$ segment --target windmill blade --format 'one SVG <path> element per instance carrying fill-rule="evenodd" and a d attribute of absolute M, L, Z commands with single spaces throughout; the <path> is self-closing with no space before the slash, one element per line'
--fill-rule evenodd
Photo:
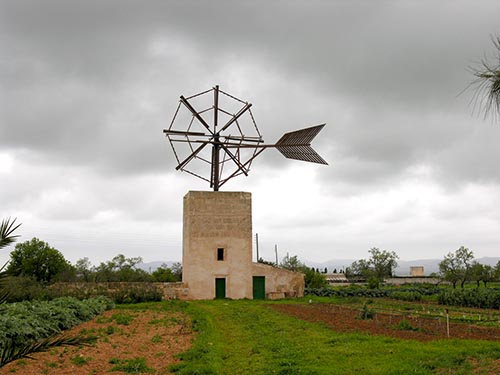
<path fill-rule="evenodd" d="M 310 146 L 311 142 L 326 124 L 322 124 L 316 126 L 295 131 L 284 134 L 275 145 L 276 149 L 287 158 L 292 159 L 328 165 L 328 163 Z"/>
<path fill-rule="evenodd" d="M 231 140 L 245 142 L 249 142 L 262 143 L 264 142 L 262 138 L 263 137 L 258 137 L 240 136 L 233 136 L 230 135 L 223 137 L 227 140 Z"/>
<path fill-rule="evenodd" d="M 201 117 L 200 113 L 196 111 L 193 107 L 184 96 L 181 95 L 180 100 L 193 115 L 193 116 L 197 118 L 200 123 L 209 131 L 212 133 L 212 132 L 210 129 L 210 127 L 205 120 Z"/>
<path fill-rule="evenodd" d="M 181 131 L 166 129 L 164 129 L 163 132 L 167 135 L 174 135 L 197 136 L 211 136 L 211 135 L 200 132 Z"/>
<path fill-rule="evenodd" d="M 244 107 L 241 108 L 239 112 L 232 117 L 220 130 L 219 133 L 223 132 L 248 110 L 253 105 L 250 103 L 246 103 Z"/>

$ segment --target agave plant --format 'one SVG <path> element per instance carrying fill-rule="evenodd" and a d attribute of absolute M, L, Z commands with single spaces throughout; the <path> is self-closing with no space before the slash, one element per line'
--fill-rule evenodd
<path fill-rule="evenodd" d="M 498 120 L 500 116 L 500 37 L 492 38 L 492 41 L 498 55 L 493 62 L 485 58 L 481 61 L 480 66 L 471 68 L 472 73 L 477 78 L 471 83 L 471 87 L 475 87 L 475 91 L 473 99 L 475 105 L 479 105 L 480 110 L 484 112 L 484 118 L 491 114 L 494 120 Z"/>
<path fill-rule="evenodd" d="M 17 345 L 12 340 L 5 342 L 1 345 L 0 356 L 0 368 L 13 361 L 23 358 L 31 358 L 30 355 L 37 352 L 42 352 L 58 346 L 78 346 L 83 344 L 87 344 L 95 338 L 91 337 L 77 336 L 71 337 L 62 335 L 58 337 L 53 336 L 45 339 L 34 341 L 25 345 Z M 12 234 L 18 229 L 21 224 L 16 224 L 16 219 L 12 220 L 10 218 L 2 220 L 0 227 L 0 249 L 14 243 L 19 235 Z M 4 303 L 8 297 L 9 293 L 5 286 L 5 280 L 8 274 L 3 270 L 5 266 L 0 269 L 0 304 Z"/>

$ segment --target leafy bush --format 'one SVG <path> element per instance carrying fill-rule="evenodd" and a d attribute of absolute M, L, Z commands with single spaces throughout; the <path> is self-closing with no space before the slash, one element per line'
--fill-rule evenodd
<path fill-rule="evenodd" d="M 363 320 L 373 319 L 375 315 L 375 312 L 372 310 L 368 308 L 367 303 L 364 303 L 361 310 L 360 317 Z"/>
<path fill-rule="evenodd" d="M 390 293 L 390 297 L 394 299 L 406 301 L 421 301 L 422 297 L 422 294 L 418 292 L 406 291 L 396 291 Z"/>
<path fill-rule="evenodd" d="M 92 318 L 99 313 L 112 306 L 112 302 L 104 298 L 80 301 L 72 297 L 67 297 L 49 301 L 35 301 L 31 302 L 27 301 L 17 303 L 5 304 L 0 307 L 0 352 L 8 342 L 19 346 L 54 335 L 62 330 L 67 329 L 84 321 Z"/>
<path fill-rule="evenodd" d="M 438 297 L 438 302 L 444 305 L 468 307 L 500 309 L 500 290 L 498 289 L 482 288 L 480 289 L 465 289 L 461 290 L 451 289 L 445 290 L 441 292 Z"/>
<path fill-rule="evenodd" d="M 117 303 L 124 304 L 161 301 L 163 296 L 161 291 L 153 284 L 144 282 L 128 283 L 111 282 L 111 283 L 96 284 L 92 283 L 70 284 L 69 287 L 64 283 L 52 284 L 48 290 L 48 294 L 50 298 L 66 296 L 71 296 L 79 299 L 83 299 L 100 296 L 105 296 Z"/>
<path fill-rule="evenodd" d="M 305 294 L 312 295 L 327 297 L 366 297 L 370 298 L 377 297 L 387 297 L 388 292 L 384 290 L 374 289 L 349 288 L 337 289 L 324 288 L 312 289 L 307 289 L 306 287 Z"/>
<path fill-rule="evenodd" d="M 42 300 L 47 299 L 47 291 L 40 283 L 33 279 L 28 277 L 18 276 L 20 277 L 7 277 L 4 282 L 4 287 L 6 291 L 8 291 L 7 299 L 6 301 L 10 303 L 14 302 L 18 302 L 36 300 Z"/>
<path fill-rule="evenodd" d="M 364 297 L 368 298 L 387 297 L 410 301 L 420 301 L 422 296 L 426 295 L 426 296 L 439 294 L 442 289 L 435 287 L 428 288 L 426 287 L 418 287 L 400 288 L 394 289 L 390 288 L 380 289 L 369 289 L 361 287 L 351 286 L 349 287 L 343 287 L 342 289 L 320 288 L 315 289 L 307 288 L 305 290 L 305 294 L 326 297 Z"/>
<path fill-rule="evenodd" d="M 400 330 L 413 331 L 419 331 L 419 328 L 413 326 L 408 320 L 404 319 L 402 319 L 395 327 Z"/>
<path fill-rule="evenodd" d="M 116 303 L 123 304 L 149 302 L 161 301 L 163 296 L 161 292 L 153 285 L 145 283 L 142 283 L 136 286 L 131 286 L 124 288 L 119 289 L 109 294 L 109 297 L 113 299 Z"/>

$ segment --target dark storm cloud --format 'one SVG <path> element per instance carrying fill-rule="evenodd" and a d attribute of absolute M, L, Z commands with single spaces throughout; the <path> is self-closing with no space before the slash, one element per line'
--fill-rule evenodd
<path fill-rule="evenodd" d="M 386 169 L 395 171 L 411 162 L 422 147 L 434 150 L 429 144 L 440 143 L 422 122 L 433 121 L 429 113 L 456 109 L 456 96 L 467 84 L 466 66 L 485 46 L 477 46 L 478 35 L 488 35 L 499 14 L 498 10 L 486 12 L 465 2 L 455 7 L 408 2 L 255 2 L 248 4 L 229 2 L 147 2 L 145 6 L 136 2 L 20 2 L 3 2 L 2 21 L 3 122 L 0 136 L 10 147 L 31 148 L 56 162 L 99 163 L 106 170 L 138 171 L 161 168 L 166 162 L 161 147 L 152 147 L 161 136 L 161 130 L 168 122 L 180 93 L 205 89 L 202 80 L 213 83 L 209 76 L 218 77 L 228 65 L 246 62 L 272 68 L 280 77 L 276 91 L 286 98 L 263 94 L 254 101 L 283 104 L 279 110 L 267 111 L 260 118 L 265 125 L 283 117 L 266 134 L 275 139 L 289 128 L 290 119 L 299 117 L 301 111 L 307 113 L 307 102 L 322 97 L 323 104 L 315 108 L 318 117 L 337 126 L 334 141 L 350 159 L 366 159 L 357 174 L 361 174 L 366 163 L 387 163 Z M 338 124 L 339 112 L 330 111 L 329 100 L 333 103 L 338 97 L 355 112 L 350 122 Z M 291 80 L 310 83 L 311 93 L 287 94 Z M 166 54 L 154 57 L 148 49 L 155 40 L 163 41 Z M 394 113 L 409 113 L 415 115 L 402 124 Z M 147 110 L 139 105 L 141 94 L 154 105 Z M 269 154 L 266 162 L 283 164 L 282 160 Z M 184 43 L 187 48 L 174 51 Z M 260 77 L 250 77 L 250 83 Z"/>
<path fill-rule="evenodd" d="M 169 125 L 181 94 L 192 95 L 220 83 L 222 89 L 253 104 L 252 110 L 266 142 L 274 142 L 285 132 L 326 122 L 326 126 L 312 145 L 332 166 L 311 166 L 304 168 L 271 150 L 255 161 L 250 178 L 232 181 L 227 188 L 268 192 L 278 187 L 273 204 L 261 204 L 261 227 L 274 227 L 264 219 L 282 196 L 281 191 L 296 183 L 295 196 L 312 189 L 303 179 L 311 179 L 325 197 L 314 196 L 304 214 L 293 212 L 280 224 L 285 238 L 288 226 L 313 226 L 322 221 L 332 230 L 317 229 L 318 254 L 333 243 L 345 243 L 347 248 L 355 251 L 361 241 L 384 240 L 376 222 L 411 223 L 394 229 L 405 242 L 417 226 L 425 233 L 435 222 L 426 225 L 427 203 L 439 201 L 440 194 L 449 196 L 439 217 L 440 225 L 429 237 L 459 232 L 466 238 L 468 222 L 446 227 L 443 221 L 456 215 L 455 205 L 463 203 L 473 222 L 474 190 L 498 193 L 500 148 L 496 147 L 500 129 L 471 114 L 470 91 L 459 95 L 472 79 L 467 69 L 492 48 L 489 36 L 499 34 L 500 4 L 496 1 L 251 1 L 0 1 L 0 160 L 12 159 L 19 176 L 0 186 L 1 197 L 8 212 L 30 212 L 38 220 L 88 220 L 91 229 L 93 217 L 132 221 L 164 220 L 165 212 L 180 218 L 180 208 L 167 199 L 190 188 L 209 188 L 203 183 L 173 170 L 174 159 L 161 131 Z M 12 177 L 15 173 L 0 165 L 0 172 Z M 328 214 L 314 214 L 317 206 Z M 325 198 L 325 208 L 318 201 Z"/>

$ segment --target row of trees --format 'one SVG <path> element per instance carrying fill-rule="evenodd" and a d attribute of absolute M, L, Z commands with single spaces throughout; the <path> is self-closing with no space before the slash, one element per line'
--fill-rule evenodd
<path fill-rule="evenodd" d="M 479 288 L 481 281 L 486 287 L 489 282 L 496 281 L 500 281 L 500 260 L 495 267 L 482 264 L 475 260 L 473 253 L 474 252 L 463 246 L 454 252 L 449 252 L 439 264 L 439 273 L 431 275 L 439 278 L 452 284 L 454 289 L 459 284 L 463 289 L 466 282 L 475 282 Z M 346 269 L 346 277 L 352 280 L 361 279 L 367 280 L 370 285 L 376 286 L 386 278 L 394 276 L 394 272 L 397 266 L 398 255 L 393 251 L 381 250 L 377 248 L 373 248 L 369 250 L 371 256 L 367 259 L 363 259 L 353 262 L 351 266 Z"/>
<path fill-rule="evenodd" d="M 477 262 L 474 258 L 473 252 L 464 246 L 463 246 L 454 252 L 449 252 L 439 264 L 439 276 L 444 280 L 452 283 L 454 289 L 459 282 L 463 289 L 466 282 L 476 282 L 478 287 L 482 281 L 486 287 L 488 282 L 496 281 L 500 281 L 500 260 L 495 267 Z"/>
<path fill-rule="evenodd" d="M 171 282 L 180 281 L 182 277 L 182 267 L 180 263 L 176 263 L 170 267 L 164 264 L 153 272 L 149 273 L 137 267 L 142 261 L 141 257 L 126 258 L 122 253 L 117 255 L 109 261 L 102 262 L 97 266 L 93 266 L 87 257 L 80 259 L 73 265 L 65 259 L 62 253 L 45 242 L 34 238 L 28 241 L 17 244 L 10 255 L 10 261 L 6 270 L 8 275 L 32 278 L 41 283 L 50 283 L 54 281 L 112 282 L 117 281 L 133 282 L 138 281 L 148 282 L 146 281 Z"/>

